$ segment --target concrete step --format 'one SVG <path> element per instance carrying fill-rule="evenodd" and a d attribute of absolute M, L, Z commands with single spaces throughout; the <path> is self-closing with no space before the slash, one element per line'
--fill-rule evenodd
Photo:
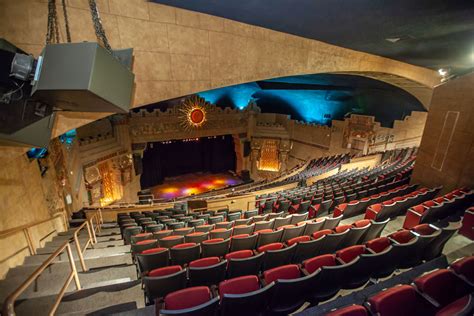
<path fill-rule="evenodd" d="M 85 251 L 84 255 L 84 259 L 90 259 L 111 256 L 128 253 L 130 252 L 130 245 L 123 245 L 125 246 L 108 247 L 104 248 L 94 249 L 89 248 Z M 38 254 L 33 256 L 29 256 L 25 258 L 24 265 L 39 265 L 45 261 L 50 255 L 50 252 L 45 254 Z M 53 262 L 68 262 L 68 257 L 66 252 L 64 250 Z M 76 260 L 79 260 L 76 250 L 75 245 L 72 248 L 73 255 Z"/>
<path fill-rule="evenodd" d="M 88 269 L 101 268 L 127 264 L 126 265 L 133 264 L 131 256 L 128 252 L 125 254 L 121 254 L 105 257 L 85 259 L 85 262 Z M 37 268 L 40 264 L 33 264 L 29 265 L 24 265 L 20 266 L 10 269 L 5 279 L 13 278 L 18 275 L 22 275 L 27 276 L 33 273 Z M 66 271 L 70 271 L 70 267 L 68 261 L 61 262 L 55 263 L 49 266 L 45 271 L 49 271 L 52 273 L 59 273 L 64 270 Z M 79 261 L 75 261 L 76 269 L 80 272 L 82 271 L 81 266 Z"/>
<path fill-rule="evenodd" d="M 86 272 L 79 272 L 79 280 L 83 289 L 96 287 L 104 284 L 104 282 L 113 282 L 119 280 L 122 282 L 136 280 L 137 278 L 136 269 L 135 265 L 120 265 L 112 267 L 92 269 Z M 27 288 L 20 297 L 20 299 L 32 298 L 57 294 L 63 285 L 70 271 L 68 270 L 59 270 L 55 271 L 45 270 L 36 280 L 32 285 Z M 27 275 L 22 274 L 18 274 L 5 280 L 0 281 L 0 301 L 4 301 L 8 295 L 16 289 L 26 279 Z M 74 281 L 68 287 L 67 292 L 75 291 L 76 287 Z"/>
<path fill-rule="evenodd" d="M 111 314 L 115 312 L 122 311 L 131 310 L 144 307 L 144 296 L 140 281 L 129 281 L 127 282 L 121 282 L 111 285 L 86 289 L 65 295 L 56 313 L 58 315 L 88 315 Z M 15 310 L 17 315 L 47 315 L 54 302 L 56 295 L 46 296 L 16 301 Z"/>

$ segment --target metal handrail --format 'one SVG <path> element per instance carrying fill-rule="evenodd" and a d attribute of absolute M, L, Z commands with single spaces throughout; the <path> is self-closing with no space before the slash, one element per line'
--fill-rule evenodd
<path fill-rule="evenodd" d="M 212 211 L 216 212 L 220 210 L 225 209 L 228 211 L 229 211 L 229 206 L 227 205 L 224 205 L 220 206 L 212 206 L 213 209 L 208 209 L 211 207 L 205 207 L 192 209 L 191 211 L 193 212 L 197 212 Z"/>
<path fill-rule="evenodd" d="M 91 218 L 87 220 L 76 229 L 74 233 L 74 239 L 82 270 L 84 272 L 88 271 L 84 258 L 84 254 L 88 247 L 97 243 L 96 232 L 100 232 L 100 228 L 103 221 L 101 211 L 99 208 Z M 79 232 L 86 226 L 89 237 L 83 248 L 81 246 L 79 236 Z M 94 228 L 94 220 L 97 222 Z"/>
<path fill-rule="evenodd" d="M 74 279 L 77 291 L 81 289 L 81 286 L 78 275 L 71 249 L 70 242 L 69 240 L 65 242 L 38 267 L 17 289 L 8 296 L 3 305 L 2 315 L 12 316 L 16 315 L 14 307 L 15 302 L 18 298 L 41 274 L 44 270 L 52 264 L 54 259 L 58 257 L 66 248 L 71 270 L 71 271 L 59 293 L 48 315 L 54 315 L 70 283 Z"/>
<path fill-rule="evenodd" d="M 34 255 L 36 254 L 36 250 L 33 244 L 32 238 L 31 237 L 30 228 L 37 226 L 50 221 L 56 218 L 60 217 L 65 221 L 64 215 L 62 212 L 58 212 L 51 217 L 47 219 L 42 220 L 20 226 L 10 229 L 2 231 L 0 231 L 0 238 L 15 234 L 21 231 L 23 231 L 27 242 L 30 255 Z M 67 228 L 67 222 L 63 223 L 65 224 Z"/>

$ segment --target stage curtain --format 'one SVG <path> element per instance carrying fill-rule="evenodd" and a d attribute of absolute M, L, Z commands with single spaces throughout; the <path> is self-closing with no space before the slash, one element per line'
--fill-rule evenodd
<path fill-rule="evenodd" d="M 205 137 L 195 141 L 173 141 L 170 143 L 165 143 L 157 142 L 148 144 L 143 156 L 143 172 L 141 176 L 141 185 L 142 189 L 148 188 L 162 183 L 166 177 L 173 177 L 185 174 L 200 172 L 220 173 L 229 170 L 235 171 L 236 160 L 232 135 L 225 135 L 227 136 Z"/>

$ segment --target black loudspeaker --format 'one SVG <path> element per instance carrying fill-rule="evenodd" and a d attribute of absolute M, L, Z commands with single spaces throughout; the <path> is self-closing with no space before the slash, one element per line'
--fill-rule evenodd
<path fill-rule="evenodd" d="M 249 170 L 242 170 L 241 173 L 241 179 L 245 182 L 249 182 L 251 181 L 250 174 Z"/>
<path fill-rule="evenodd" d="M 248 157 L 250 155 L 251 149 L 250 141 L 244 141 L 243 146 L 243 155 L 244 157 Z"/>
<path fill-rule="evenodd" d="M 142 158 L 141 158 L 140 154 L 133 154 L 133 162 L 135 171 L 135 175 L 139 175 L 142 174 L 143 170 Z"/>

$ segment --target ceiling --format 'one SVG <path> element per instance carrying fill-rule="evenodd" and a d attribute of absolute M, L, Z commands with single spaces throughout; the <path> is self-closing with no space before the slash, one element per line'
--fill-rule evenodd
<path fill-rule="evenodd" d="M 474 69 L 474 0 L 408 0 L 386 1 L 360 0 L 266 0 L 151 0 L 155 2 L 209 14 L 329 43 L 348 48 L 387 57 L 409 63 L 434 69 L 447 68 L 453 73 L 460 74 Z"/>
<path fill-rule="evenodd" d="M 312 75 L 291 76 L 241 84 L 197 93 L 207 101 L 218 106 L 244 109 L 252 99 L 261 108 L 262 112 L 288 114 L 294 119 L 306 122 L 329 125 L 333 119 L 341 120 L 351 113 L 358 114 L 373 115 L 378 122 L 385 127 L 392 127 L 394 120 L 402 120 L 413 111 L 425 111 L 423 105 L 413 96 L 404 90 L 381 81 L 360 76 L 336 74 L 316 74 Z M 184 98 L 179 98 L 145 106 L 150 110 L 157 108 L 162 110 L 180 103 Z"/>

